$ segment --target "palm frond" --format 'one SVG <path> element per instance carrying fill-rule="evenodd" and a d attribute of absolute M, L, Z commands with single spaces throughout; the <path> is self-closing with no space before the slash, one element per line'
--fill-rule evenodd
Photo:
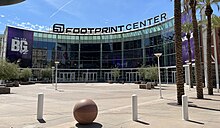
<path fill-rule="evenodd" d="M 189 22 L 185 22 L 187 23 L 182 24 L 181 28 L 182 26 L 182 32 L 186 33 L 190 33 L 191 32 L 193 28 L 193 24 Z"/>
<path fill-rule="evenodd" d="M 213 27 L 220 27 L 220 16 L 213 15 L 212 18 L 212 23 Z"/>

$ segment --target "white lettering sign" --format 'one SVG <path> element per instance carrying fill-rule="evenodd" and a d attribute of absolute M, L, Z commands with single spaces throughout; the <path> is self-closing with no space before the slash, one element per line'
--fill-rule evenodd
<path fill-rule="evenodd" d="M 16 52 L 20 52 L 22 54 L 27 54 L 28 52 L 28 42 L 26 40 L 12 39 L 11 50 L 12 51 Z"/>

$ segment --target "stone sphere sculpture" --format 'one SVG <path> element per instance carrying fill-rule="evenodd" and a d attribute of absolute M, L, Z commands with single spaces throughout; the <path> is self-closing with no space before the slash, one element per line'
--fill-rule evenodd
<path fill-rule="evenodd" d="M 80 123 L 78 124 L 89 124 L 93 122 L 96 118 L 98 113 L 98 110 L 97 106 L 93 100 L 89 99 L 84 99 L 75 104 L 73 111 L 74 118 Z"/>

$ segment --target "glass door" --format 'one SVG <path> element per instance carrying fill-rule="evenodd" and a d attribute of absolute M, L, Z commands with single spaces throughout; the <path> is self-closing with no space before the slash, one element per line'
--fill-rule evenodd
<path fill-rule="evenodd" d="M 176 83 L 176 71 L 172 71 L 172 83 Z"/>
<path fill-rule="evenodd" d="M 97 81 L 97 72 L 84 72 L 83 74 L 83 78 L 84 82 L 93 82 Z"/>

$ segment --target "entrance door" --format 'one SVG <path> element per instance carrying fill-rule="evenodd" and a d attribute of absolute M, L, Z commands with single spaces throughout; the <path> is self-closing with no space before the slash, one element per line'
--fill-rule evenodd
<path fill-rule="evenodd" d="M 75 72 L 60 72 L 59 75 L 59 81 L 62 82 L 74 82 L 75 80 Z"/>
<path fill-rule="evenodd" d="M 97 81 L 97 72 L 84 72 L 83 75 L 83 80 L 86 82 L 93 82 Z"/>
<path fill-rule="evenodd" d="M 172 83 L 176 83 L 176 71 L 172 71 Z"/>
<path fill-rule="evenodd" d="M 126 81 L 128 82 L 132 82 L 139 81 L 140 77 L 139 79 L 139 73 L 137 72 L 130 72 L 126 73 Z"/>
<path fill-rule="evenodd" d="M 105 80 L 107 81 L 112 80 L 112 76 L 111 72 L 105 72 L 104 75 L 105 73 L 104 77 L 104 81 Z"/>

